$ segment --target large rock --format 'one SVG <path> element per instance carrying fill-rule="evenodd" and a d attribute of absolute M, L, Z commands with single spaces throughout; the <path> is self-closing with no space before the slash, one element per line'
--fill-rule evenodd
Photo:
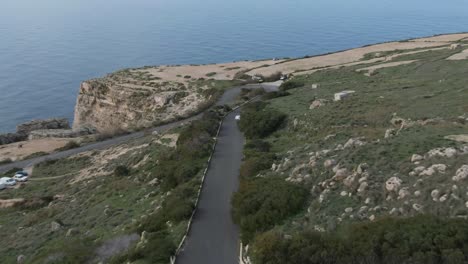
<path fill-rule="evenodd" d="M 12 133 L 9 133 L 5 134 L 0 134 L 0 145 L 9 144 L 17 142 L 26 140 L 28 136 L 27 135 L 27 134 Z"/>
<path fill-rule="evenodd" d="M 36 120 L 35 120 L 21 124 L 17 126 L 17 133 L 22 134 L 28 134 L 33 131 L 37 130 L 52 129 L 70 129 L 69 121 L 65 118 L 50 118 L 52 119 Z"/>
<path fill-rule="evenodd" d="M 55 138 L 72 138 L 79 137 L 96 133 L 96 129 L 95 129 L 91 127 L 81 127 L 79 128 L 74 130 L 70 129 L 49 129 L 32 131 L 29 135 L 28 139 L 37 139 L 54 137 Z"/>
<path fill-rule="evenodd" d="M 418 154 L 413 154 L 411 158 L 411 162 L 414 162 L 412 163 L 420 161 L 424 159 L 424 157 Z"/>
<path fill-rule="evenodd" d="M 468 176 L 468 165 L 463 165 L 463 166 L 459 168 L 456 172 L 456 175 L 452 177 L 452 180 L 457 182 L 465 180 Z"/>
<path fill-rule="evenodd" d="M 309 108 L 311 110 L 324 106 L 326 104 L 327 100 L 323 99 L 316 99 L 318 100 L 314 100 L 311 104 Z"/>
<path fill-rule="evenodd" d="M 448 148 L 438 148 L 430 150 L 426 155 L 429 158 L 438 157 L 442 157 L 451 158 L 457 155 L 457 150 L 454 148 L 450 147 Z"/>
<path fill-rule="evenodd" d="M 385 184 L 385 187 L 388 192 L 397 192 L 399 189 L 401 185 L 402 181 L 400 178 L 396 177 L 392 177 L 388 179 Z"/>

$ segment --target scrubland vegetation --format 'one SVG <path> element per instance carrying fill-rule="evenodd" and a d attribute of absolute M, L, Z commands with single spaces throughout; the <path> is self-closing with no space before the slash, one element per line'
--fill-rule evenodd
<path fill-rule="evenodd" d="M 444 59 L 460 51 L 447 49 L 400 56 L 393 61 L 415 61 L 408 64 L 385 68 L 378 68 L 369 75 L 360 70 L 362 65 L 322 70 L 311 74 L 297 76 L 281 85 L 280 92 L 264 95 L 264 102 L 255 103 L 243 110 L 240 127 L 247 137 L 241 171 L 241 185 L 233 200 L 233 217 L 240 226 L 243 245 L 250 245 L 247 254 L 255 264 L 298 263 L 467 263 L 468 222 L 468 146 L 466 141 L 456 139 L 467 134 L 468 110 L 466 100 L 468 93 L 466 82 L 467 60 L 449 61 Z M 334 94 L 345 90 L 356 91 L 350 97 L 334 102 Z"/>

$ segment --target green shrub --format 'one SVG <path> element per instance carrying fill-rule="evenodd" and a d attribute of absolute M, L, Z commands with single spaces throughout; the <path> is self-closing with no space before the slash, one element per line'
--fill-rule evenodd
<path fill-rule="evenodd" d="M 0 165 L 3 165 L 8 164 L 13 162 L 12 159 L 8 158 L 7 159 L 1 160 L 0 161 Z"/>
<path fill-rule="evenodd" d="M 260 154 L 250 153 L 248 158 L 248 159 L 243 162 L 240 169 L 240 174 L 241 178 L 248 178 L 256 176 L 260 171 L 265 170 L 271 168 L 272 164 L 274 160 L 274 155 L 270 154 Z M 249 153 L 247 150 L 246 153 Z"/>
<path fill-rule="evenodd" d="M 239 123 L 240 128 L 247 138 L 249 139 L 266 137 L 275 131 L 282 125 L 284 120 L 286 119 L 286 115 L 276 110 L 270 109 L 266 109 L 264 103 L 253 103 L 243 109 L 242 113 L 242 117 Z"/>
<path fill-rule="evenodd" d="M 468 223 L 462 219 L 449 219 L 432 216 L 422 215 L 410 218 L 385 218 L 374 222 L 358 223 L 332 233 L 319 233 L 311 231 L 307 231 L 294 234 L 292 238 L 287 241 L 279 232 L 271 231 L 257 236 L 253 245 L 253 256 L 255 263 L 261 264 L 300 263 L 306 264 L 325 263 L 342 263 L 346 264 L 371 263 L 382 264 L 405 263 L 466 263 L 468 259 Z"/>
<path fill-rule="evenodd" d="M 281 178 L 256 178 L 252 180 L 242 180 L 239 191 L 235 193 L 232 201 L 233 211 L 233 217 L 236 223 L 240 224 L 242 241 L 246 242 L 250 241 L 254 235 L 265 231 L 289 217 L 295 214 L 303 207 L 307 197 L 307 191 L 303 188 L 287 182 Z"/>
<path fill-rule="evenodd" d="M 264 94 L 263 97 L 263 99 L 268 100 L 274 99 L 275 98 L 287 96 L 292 95 L 289 92 L 285 91 L 272 91 L 274 92 L 269 92 Z"/>
<path fill-rule="evenodd" d="M 294 80 L 295 79 L 284 82 L 280 87 L 280 91 L 286 91 L 291 89 L 298 88 L 304 86 L 304 81 Z"/>
<path fill-rule="evenodd" d="M 120 165 L 115 168 L 114 173 L 116 176 L 121 177 L 128 176 L 130 174 L 130 170 L 127 166 L 121 165 Z"/>

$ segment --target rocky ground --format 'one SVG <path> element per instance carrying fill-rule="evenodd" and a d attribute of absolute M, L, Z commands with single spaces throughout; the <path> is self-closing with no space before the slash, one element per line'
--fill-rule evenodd
<path fill-rule="evenodd" d="M 71 259 L 77 263 L 84 257 L 94 256 L 95 261 L 108 259 L 123 252 L 140 240 L 140 234 L 132 230 L 143 219 L 161 208 L 161 205 L 169 193 L 161 192 L 158 188 L 159 181 L 144 178 L 149 174 L 148 167 L 156 162 L 161 152 L 166 152 L 175 146 L 177 131 L 167 135 L 149 135 L 141 139 L 101 151 L 88 152 L 62 160 L 45 162 L 38 165 L 32 170 L 32 176 L 29 181 L 14 188 L 0 191 L 0 234 L 3 238 L 0 243 L 0 255 L 2 255 L 2 263 L 16 263 L 17 259 L 23 259 L 29 263 L 62 263 Z M 175 244 L 179 241 L 185 227 L 183 222 L 172 227 Z M 117 166 L 124 166 L 133 172 L 131 176 L 116 174 Z"/>
<path fill-rule="evenodd" d="M 279 223 L 270 229 L 279 231 L 286 237 L 309 230 L 324 232 L 354 223 L 372 222 L 389 217 L 408 217 L 425 214 L 456 219 L 468 219 L 468 117 L 466 77 L 468 63 L 466 59 L 453 59 L 455 55 L 465 53 L 468 38 L 451 43 L 442 48 L 417 49 L 417 51 L 395 51 L 386 54 L 387 60 L 370 63 L 363 61 L 347 67 L 322 69 L 296 76 L 282 87 L 290 94 L 268 100 L 267 111 L 278 111 L 287 115 L 288 120 L 285 126 L 263 140 L 271 145 L 269 153 L 275 156 L 271 168 L 259 172 L 256 177 L 275 180 L 279 177 L 301 189 L 307 188 L 309 195 L 302 211 Z M 350 91 L 342 100 L 336 101 L 336 94 L 343 91 Z M 368 59 L 376 54 L 365 54 Z"/>

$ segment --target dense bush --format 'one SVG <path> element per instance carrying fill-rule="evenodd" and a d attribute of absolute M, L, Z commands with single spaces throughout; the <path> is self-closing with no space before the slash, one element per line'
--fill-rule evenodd
<path fill-rule="evenodd" d="M 260 171 L 265 170 L 271 168 L 272 164 L 274 160 L 274 155 L 272 154 L 262 154 L 264 155 L 259 155 L 251 156 L 241 164 L 240 173 L 241 178 L 247 178 L 256 176 Z M 249 154 L 252 155 L 254 154 Z"/>
<path fill-rule="evenodd" d="M 468 224 L 466 220 L 460 219 L 443 219 L 432 216 L 419 216 L 411 218 L 403 219 L 388 218 L 373 222 L 355 224 L 332 233 L 319 233 L 311 231 L 303 232 L 293 235 L 291 239 L 285 239 L 283 235 L 278 232 L 272 231 L 257 236 L 254 243 L 253 258 L 257 264 L 270 264 L 299 263 L 303 264 L 336 263 L 354 264 L 363 263 L 389 264 L 398 263 L 466 263 L 468 259 Z"/>
<path fill-rule="evenodd" d="M 128 167 L 123 165 L 120 165 L 115 168 L 114 173 L 116 176 L 121 177 L 128 176 L 130 173 L 130 171 Z"/>
<path fill-rule="evenodd" d="M 259 139 L 252 139 L 254 140 L 249 140 L 245 145 L 245 150 L 252 150 L 258 152 L 269 152 L 271 147 L 271 145 L 269 142 Z"/>
<path fill-rule="evenodd" d="M 261 138 L 265 137 L 269 135 L 278 129 L 286 118 L 286 115 L 280 112 L 273 109 L 265 109 L 265 103 L 260 102 L 256 102 L 249 105 L 245 107 L 242 111 L 242 117 L 239 123 L 240 128 L 245 135 L 248 139 Z"/>
<path fill-rule="evenodd" d="M 283 83 L 280 87 L 280 91 L 286 91 L 291 89 L 298 88 L 304 86 L 304 83 L 302 81 L 294 80 L 290 80 L 288 81 Z"/>
<path fill-rule="evenodd" d="M 234 196 L 232 201 L 233 211 L 233 217 L 236 223 L 240 224 L 242 240 L 246 243 L 253 238 L 255 234 L 263 232 L 298 212 L 303 206 L 307 198 L 307 191 L 303 188 L 287 182 L 281 178 L 257 178 L 250 180 L 242 180 L 240 189 Z"/>
<path fill-rule="evenodd" d="M 268 100 L 280 97 L 282 97 L 292 95 L 289 92 L 285 91 L 272 91 L 274 92 L 269 92 L 264 94 L 263 97 L 263 99 Z"/>

